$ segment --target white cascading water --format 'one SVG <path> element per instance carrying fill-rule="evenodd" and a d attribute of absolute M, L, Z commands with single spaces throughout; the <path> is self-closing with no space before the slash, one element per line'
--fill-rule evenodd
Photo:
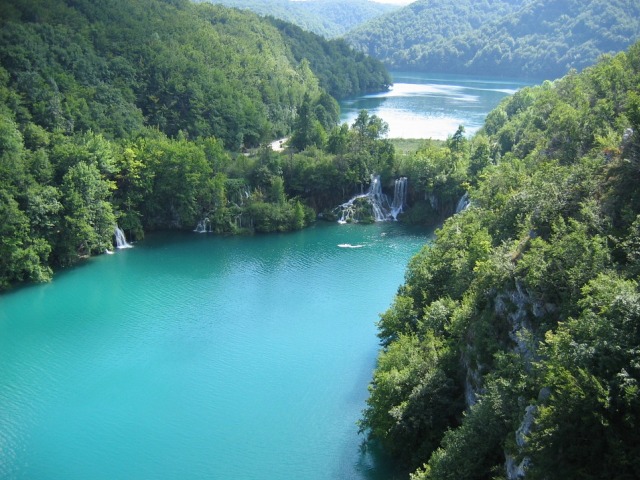
<path fill-rule="evenodd" d="M 393 202 L 392 200 L 390 215 L 396 221 L 398 215 L 403 212 L 403 208 L 406 204 L 407 192 L 407 177 L 401 177 L 395 181 Z"/>
<path fill-rule="evenodd" d="M 391 219 L 396 220 L 398 214 L 402 212 L 406 202 L 407 189 L 406 191 L 407 180 L 405 176 L 396 180 L 393 203 L 390 206 L 387 196 L 383 194 L 379 175 L 372 175 L 370 185 L 367 193 L 357 195 L 353 197 L 348 201 L 338 206 L 335 210 L 340 212 L 340 216 L 338 223 L 356 222 L 357 207 L 356 203 L 358 199 L 363 199 L 371 205 L 374 219 L 377 222 L 385 221 Z"/>
<path fill-rule="evenodd" d="M 337 223 L 344 224 L 355 220 L 356 210 L 355 201 L 361 198 L 365 198 L 367 194 L 362 194 L 356 196 L 352 198 L 348 201 L 338 206 L 336 209 L 341 211 L 340 216 Z"/>
<path fill-rule="evenodd" d="M 460 199 L 457 204 L 455 213 L 459 213 L 463 211 L 467 208 L 469 207 L 470 203 L 469 194 L 466 192 Z"/>
<path fill-rule="evenodd" d="M 116 245 L 116 248 L 120 249 L 127 248 L 132 248 L 132 245 L 127 242 L 126 239 L 124 232 L 116 225 L 115 228 L 114 233 Z"/>
<path fill-rule="evenodd" d="M 388 220 L 389 203 L 387 196 L 382 191 L 380 176 L 376 175 L 371 177 L 371 184 L 367 196 L 372 208 L 374 214 L 374 218 L 376 222 Z"/>
<path fill-rule="evenodd" d="M 199 233 L 211 233 L 212 231 L 211 223 L 209 218 L 205 217 L 203 220 L 199 221 L 195 229 L 194 228 L 194 232 Z"/>

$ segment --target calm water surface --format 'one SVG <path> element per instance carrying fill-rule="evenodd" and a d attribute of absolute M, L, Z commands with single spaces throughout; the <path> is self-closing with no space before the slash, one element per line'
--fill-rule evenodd
<path fill-rule="evenodd" d="M 382 463 L 361 450 L 356 423 L 363 408 L 378 348 L 375 321 L 390 304 L 403 276 L 408 259 L 430 238 L 428 232 L 410 231 L 391 223 L 366 226 L 320 225 L 294 234 L 231 238 L 194 234 L 155 234 L 132 249 L 94 258 L 81 267 L 60 273 L 51 284 L 27 287 L 0 297 L 0 479 L 385 479 L 388 472 Z M 339 248 L 340 243 L 360 248 Z"/>
<path fill-rule="evenodd" d="M 430 138 L 443 140 L 455 133 L 459 125 L 464 125 L 466 134 L 471 135 L 481 127 L 488 113 L 497 106 L 502 98 L 529 84 L 521 81 L 472 76 L 400 72 L 391 72 L 394 83 L 392 89 L 388 92 L 347 99 L 341 102 L 341 121 L 351 125 L 361 109 L 365 109 L 386 121 L 389 125 L 389 138 Z"/>

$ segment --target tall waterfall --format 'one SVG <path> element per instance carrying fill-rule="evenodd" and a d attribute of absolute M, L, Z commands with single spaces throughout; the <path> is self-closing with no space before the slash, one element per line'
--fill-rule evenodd
<path fill-rule="evenodd" d="M 403 212 L 403 208 L 406 204 L 407 192 L 407 177 L 401 177 L 395 181 L 393 202 L 392 200 L 390 215 L 394 220 L 397 220 L 397 215 Z"/>
<path fill-rule="evenodd" d="M 396 220 L 398 214 L 402 212 L 403 208 L 406 204 L 407 187 L 407 181 L 406 176 L 396 180 L 393 202 L 390 206 L 388 197 L 383 193 L 379 175 L 372 175 L 370 185 L 367 192 L 353 197 L 348 201 L 338 206 L 335 210 L 339 215 L 338 223 L 358 222 L 358 203 L 366 202 L 370 205 L 374 220 L 378 222 L 389 220 L 391 219 Z"/>
<path fill-rule="evenodd" d="M 382 191 L 382 189 L 379 175 L 373 176 L 372 174 L 370 187 L 367 195 L 373 211 L 375 221 L 377 222 L 386 220 L 388 217 L 389 204 L 387 196 Z"/>
<path fill-rule="evenodd" d="M 115 238 L 116 246 L 119 249 L 128 248 L 132 248 L 132 245 L 127 242 L 126 239 L 124 232 L 116 225 L 115 227 L 114 234 Z"/>

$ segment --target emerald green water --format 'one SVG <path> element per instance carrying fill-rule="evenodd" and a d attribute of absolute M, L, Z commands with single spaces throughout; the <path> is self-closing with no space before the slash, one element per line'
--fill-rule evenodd
<path fill-rule="evenodd" d="M 0 479 L 386 479 L 387 467 L 369 452 L 361 452 L 356 423 L 364 404 L 378 349 L 375 322 L 391 302 L 403 276 L 408 259 L 430 238 L 427 232 L 408 231 L 396 223 L 369 225 L 320 225 L 294 234 L 227 238 L 191 233 L 155 234 L 128 250 L 91 259 L 83 266 L 58 274 L 52 283 L 23 288 L 0 297 Z M 338 244 L 350 244 L 361 248 L 339 248 Z"/>

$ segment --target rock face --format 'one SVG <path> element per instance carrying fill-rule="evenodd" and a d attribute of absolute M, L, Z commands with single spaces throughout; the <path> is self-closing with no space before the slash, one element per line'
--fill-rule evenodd
<path fill-rule="evenodd" d="M 478 365 L 472 366 L 466 355 L 463 359 L 463 365 L 466 371 L 465 386 L 465 402 L 468 409 L 477 402 L 477 395 L 482 392 L 482 366 Z"/>
<path fill-rule="evenodd" d="M 516 282 L 514 290 L 499 293 L 496 297 L 494 310 L 497 317 L 503 318 L 509 323 L 509 338 L 514 342 L 513 351 L 521 356 L 525 361 L 526 369 L 530 367 L 535 358 L 535 337 L 532 324 L 532 319 L 541 319 L 546 315 L 554 312 L 554 305 L 543 303 L 524 288 L 520 282 Z M 515 433 L 515 439 L 518 449 L 522 449 L 526 445 L 527 437 L 533 428 L 538 407 L 534 405 L 527 405 L 521 424 Z M 505 472 L 508 480 L 517 480 L 525 477 L 527 468 L 531 461 L 527 456 L 519 462 L 512 452 L 505 451 Z M 540 391 L 539 400 L 543 400 L 549 393 L 547 388 Z"/>
<path fill-rule="evenodd" d="M 525 359 L 525 363 L 528 367 L 534 359 L 535 354 L 532 348 L 534 336 L 531 318 L 541 318 L 546 314 L 554 311 L 553 305 L 545 304 L 526 291 L 520 282 L 516 282 L 514 289 L 497 293 L 494 299 L 494 311 L 496 318 L 505 321 L 509 326 L 509 338 L 513 343 L 513 351 Z M 467 409 L 475 404 L 477 395 L 482 392 L 482 382 L 483 366 L 472 360 L 473 345 L 467 345 L 467 350 L 462 359 L 462 366 L 466 372 L 465 383 L 465 398 Z"/>
<path fill-rule="evenodd" d="M 520 426 L 515 433 L 516 439 L 516 443 L 520 449 L 526 445 L 526 436 L 530 433 L 534 423 L 537 411 L 537 407 L 533 405 L 526 406 L 524 417 Z M 527 467 L 530 463 L 530 459 L 527 457 L 524 458 L 518 463 L 515 457 L 507 452 L 505 452 L 505 468 L 508 480 L 514 480 L 521 479 L 525 477 Z"/>
<path fill-rule="evenodd" d="M 527 466 L 530 464 L 529 458 L 525 458 L 519 463 L 517 463 L 516 458 L 506 452 L 505 453 L 505 468 L 506 478 L 509 480 L 519 480 L 525 478 Z"/>
<path fill-rule="evenodd" d="M 534 335 L 533 326 L 531 322 L 532 319 L 541 319 L 546 315 L 553 313 L 556 310 L 554 305 L 543 302 L 525 289 L 519 281 L 516 281 L 514 290 L 499 293 L 495 299 L 495 305 L 494 309 L 496 316 L 505 319 L 510 327 L 509 333 L 509 337 L 514 343 L 513 351 L 524 358 L 528 367 L 534 359 L 536 353 L 532 350 Z"/>

